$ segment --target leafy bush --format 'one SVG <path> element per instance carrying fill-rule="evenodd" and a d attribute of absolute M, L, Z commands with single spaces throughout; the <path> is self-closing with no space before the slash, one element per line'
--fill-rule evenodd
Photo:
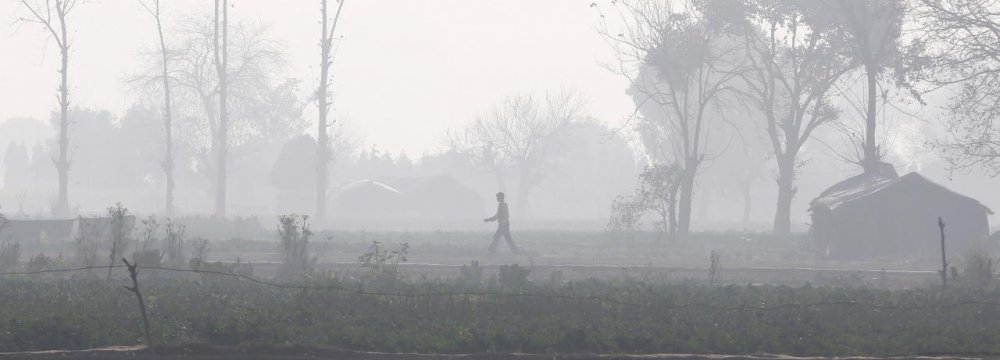
<path fill-rule="evenodd" d="M 408 243 L 403 243 L 395 250 L 390 250 L 386 248 L 378 241 L 373 241 L 366 253 L 361 255 L 358 259 L 361 267 L 367 270 L 366 275 L 366 280 L 373 281 L 376 285 L 385 286 L 391 286 L 403 280 L 399 268 L 399 262 L 407 262 L 407 255 L 409 248 Z"/>
<path fill-rule="evenodd" d="M 964 267 L 959 280 L 963 285 L 982 288 L 994 284 L 995 275 L 993 267 L 993 260 L 988 253 L 980 250 L 973 249 L 964 257 Z"/>
<path fill-rule="evenodd" d="M 499 268 L 499 273 L 498 277 L 500 285 L 509 288 L 518 289 L 527 287 L 530 283 L 528 277 L 530 269 L 522 267 L 517 264 L 510 265 L 504 265 Z"/>
<path fill-rule="evenodd" d="M 682 170 L 679 166 L 671 165 L 654 165 L 646 167 L 640 175 L 639 186 L 630 194 L 617 197 L 612 203 L 611 210 L 611 218 L 609 222 L 608 229 L 614 232 L 623 232 L 628 236 L 638 230 L 640 221 L 647 213 L 654 212 L 657 217 L 656 224 L 661 238 L 674 239 L 677 225 L 676 213 L 677 193 L 679 189 Z"/>
<path fill-rule="evenodd" d="M 33 273 L 42 271 L 46 269 L 56 261 L 50 257 L 49 257 L 43 253 L 39 253 L 32 257 L 26 265 L 26 272 Z"/>
<path fill-rule="evenodd" d="M 468 265 L 463 264 L 460 270 L 460 274 L 459 278 L 462 283 L 470 285 L 481 285 L 483 278 L 483 271 L 479 264 L 479 261 L 474 260 Z"/>

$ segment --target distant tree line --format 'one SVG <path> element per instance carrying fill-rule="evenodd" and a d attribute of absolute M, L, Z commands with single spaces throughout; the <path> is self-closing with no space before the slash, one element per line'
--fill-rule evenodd
<path fill-rule="evenodd" d="M 602 33 L 618 56 L 611 68 L 629 80 L 629 91 L 638 109 L 632 119 L 635 131 L 641 135 L 642 151 L 655 167 L 666 167 L 677 171 L 676 214 L 672 221 L 681 235 L 689 232 L 692 199 L 700 167 L 720 155 L 727 137 L 735 132 L 750 140 L 762 133 L 776 166 L 777 204 L 773 225 L 774 233 L 783 234 L 790 232 L 791 204 L 797 193 L 796 178 L 802 165 L 801 150 L 808 147 L 817 128 L 833 124 L 855 149 L 843 159 L 856 164 L 865 175 L 878 176 L 883 170 L 887 150 L 877 130 L 889 109 L 905 99 L 923 103 L 925 95 L 939 89 L 955 90 L 957 94 L 950 100 L 947 126 L 950 138 L 937 144 L 957 168 L 983 164 L 997 170 L 998 144 L 993 121 L 998 114 L 994 79 L 999 64 L 996 60 L 1000 14 L 996 0 L 843 0 L 821 1 L 770 0 L 692 0 L 682 1 L 622 0 L 590 5 L 598 9 Z M 864 125 L 858 133 L 843 124 L 846 109 L 855 111 Z M 848 88 L 859 88 L 863 94 L 859 99 L 845 99 Z M 837 105 L 845 101 L 852 105 L 847 109 Z"/>

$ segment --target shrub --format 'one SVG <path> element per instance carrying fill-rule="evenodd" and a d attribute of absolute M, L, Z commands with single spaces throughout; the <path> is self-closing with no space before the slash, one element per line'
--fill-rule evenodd
<path fill-rule="evenodd" d="M 150 266 L 159 267 L 162 263 L 163 255 L 160 250 L 156 249 L 149 249 L 143 250 L 136 251 L 132 253 L 132 258 L 135 264 L 139 264 L 141 266 Z"/>
<path fill-rule="evenodd" d="M 964 258 L 964 268 L 959 279 L 960 283 L 970 286 L 981 288 L 989 286 L 993 284 L 995 275 L 993 268 L 993 260 L 988 253 L 973 248 Z"/>
<path fill-rule="evenodd" d="M 307 222 L 309 216 L 292 214 L 290 215 L 283 215 L 279 217 L 278 233 L 280 238 L 281 248 L 283 255 L 283 261 L 279 273 L 279 278 L 300 278 L 312 274 L 317 258 L 310 258 L 310 253 L 309 244 L 312 233 Z"/>
<path fill-rule="evenodd" d="M 2 229 L 7 226 L 8 222 L 6 218 L 3 214 L 4 213 L 0 212 L 0 229 Z"/>
<path fill-rule="evenodd" d="M 18 242 L 11 242 L 9 240 L 0 245 L 0 272 L 7 272 L 15 270 L 19 262 L 22 252 L 21 244 Z"/>
<path fill-rule="evenodd" d="M 399 262 L 407 262 L 407 255 L 409 248 L 408 243 L 403 243 L 395 250 L 389 250 L 383 247 L 381 243 L 377 241 L 373 241 L 369 248 L 369 251 L 359 257 L 359 261 L 362 267 L 367 270 L 366 279 L 381 285 L 392 285 L 402 280 L 399 270 Z"/>
<path fill-rule="evenodd" d="M 38 272 L 43 271 L 47 268 L 54 263 L 54 259 L 48 256 L 43 253 L 39 253 L 32 257 L 26 265 L 26 272 Z"/>
<path fill-rule="evenodd" d="M 717 285 L 719 278 L 722 268 L 721 261 L 721 253 L 713 249 L 710 254 L 709 279 L 709 286 Z"/>
<path fill-rule="evenodd" d="M 209 244 L 209 240 L 201 237 L 195 237 L 192 242 L 192 252 L 191 259 L 193 260 L 206 261 L 211 250 L 211 248 Z"/>
<path fill-rule="evenodd" d="M 168 219 L 165 228 L 166 233 L 164 240 L 163 252 L 166 259 L 166 265 L 173 267 L 182 267 L 186 260 L 185 260 L 183 252 L 185 231 L 186 229 L 185 225 L 174 223 Z"/>
<path fill-rule="evenodd" d="M 527 287 L 530 283 L 528 279 L 528 276 L 531 270 L 520 266 L 516 263 L 511 265 L 504 265 L 500 267 L 498 278 L 500 285 L 506 287 L 516 289 Z"/>
<path fill-rule="evenodd" d="M 473 260 L 469 265 L 463 265 L 460 269 L 460 280 L 463 284 L 470 285 L 479 285 L 482 283 L 483 271 L 480 266 L 478 261 Z"/>
<path fill-rule="evenodd" d="M 74 239 L 74 245 L 75 259 L 81 266 L 88 267 L 96 266 L 98 254 L 98 250 L 100 246 L 101 229 L 94 223 L 78 221 L 80 228 L 78 229 Z"/>
<path fill-rule="evenodd" d="M 652 212 L 657 216 L 656 225 L 660 232 L 660 237 L 672 240 L 675 236 L 677 223 L 676 214 L 677 193 L 679 189 L 682 170 L 678 165 L 661 165 L 646 166 L 640 176 L 640 183 L 633 193 L 618 197 L 612 202 L 610 219 L 608 229 L 612 231 L 623 232 L 628 236 L 638 230 L 639 221 L 648 213 Z"/>
<path fill-rule="evenodd" d="M 145 251 L 149 250 L 155 246 L 157 241 L 157 232 L 160 226 L 154 217 L 152 215 L 145 219 L 140 221 L 139 238 L 141 246 L 141 250 Z"/>

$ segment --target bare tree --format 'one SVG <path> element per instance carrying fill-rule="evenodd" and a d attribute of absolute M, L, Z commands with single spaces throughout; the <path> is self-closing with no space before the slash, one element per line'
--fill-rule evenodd
<path fill-rule="evenodd" d="M 743 77 L 746 89 L 743 93 L 750 104 L 764 116 L 766 130 L 778 169 L 777 180 L 778 190 L 776 211 L 772 228 L 776 234 L 787 234 L 790 230 L 791 204 L 796 192 L 795 182 L 799 152 L 817 127 L 836 119 L 837 111 L 830 103 L 832 86 L 853 66 L 849 55 L 839 49 L 836 42 L 837 29 L 816 3 L 784 0 L 763 0 L 749 3 L 743 32 L 750 65 Z"/>
<path fill-rule="evenodd" d="M 304 103 L 298 99 L 298 81 L 293 79 L 275 83 L 274 75 L 284 62 L 279 45 L 267 37 L 266 28 L 237 22 L 231 24 L 227 21 L 227 69 L 225 73 L 227 121 L 223 125 L 221 113 L 222 83 L 215 58 L 216 50 L 222 51 L 221 44 L 217 44 L 216 17 L 200 15 L 184 17 L 179 28 L 180 42 L 175 65 L 171 68 L 174 100 L 174 116 L 181 122 L 177 128 L 185 128 L 192 133 L 177 139 L 180 145 L 193 148 L 198 166 L 197 171 L 207 176 L 217 201 L 220 197 L 220 173 L 227 170 L 220 162 L 230 163 L 238 160 L 240 152 L 269 141 L 280 142 L 300 133 L 309 124 L 300 116 Z M 225 152 L 227 156 L 220 159 L 219 152 Z M 185 115 L 178 115 L 178 107 Z"/>
<path fill-rule="evenodd" d="M 866 124 L 862 160 L 862 168 L 866 174 L 878 174 L 881 167 L 876 135 L 878 97 L 886 95 L 879 92 L 879 78 L 897 65 L 902 53 L 900 43 L 905 6 L 903 0 L 837 0 L 823 3 L 823 12 L 835 15 L 838 26 L 842 29 L 846 45 L 850 48 L 855 62 L 860 65 L 866 76 L 867 85 Z"/>
<path fill-rule="evenodd" d="M 58 99 L 60 107 L 59 130 L 59 152 L 58 159 L 53 159 L 58 172 L 59 194 L 53 211 L 55 215 L 64 216 L 69 215 L 68 189 L 70 162 L 68 158 L 69 142 L 69 130 L 70 122 L 68 118 L 69 101 L 68 78 L 69 53 L 70 47 L 67 24 L 67 17 L 77 4 L 78 0 L 47 0 L 43 1 L 21 0 L 21 4 L 30 12 L 31 16 L 21 17 L 20 21 L 39 24 L 45 29 L 56 43 L 60 51 L 60 66 L 59 71 L 61 78 L 58 93 Z"/>
<path fill-rule="evenodd" d="M 160 0 L 139 0 L 140 5 L 152 16 L 155 22 L 159 43 L 162 71 L 159 77 L 162 81 L 163 93 L 163 121 L 165 133 L 165 154 L 162 166 L 166 178 L 165 215 L 170 216 L 174 208 L 173 202 L 174 196 L 174 169 L 175 165 L 173 143 L 173 121 L 171 101 L 171 87 L 170 58 L 163 31 Z"/>
<path fill-rule="evenodd" d="M 723 94 L 732 89 L 730 85 L 743 71 L 743 49 L 720 21 L 711 17 L 719 13 L 713 10 L 714 2 L 684 1 L 679 3 L 645 0 L 613 1 L 620 22 L 615 28 L 605 20 L 600 31 L 616 51 L 619 64 L 612 70 L 626 77 L 632 83 L 629 90 L 637 106 L 636 113 L 640 113 L 646 122 L 644 138 L 660 138 L 646 143 L 647 152 L 662 156 L 652 156 L 659 163 L 680 167 L 680 188 L 678 198 L 678 233 L 685 236 L 690 230 L 692 200 L 698 167 L 705 161 L 712 132 L 712 119 L 721 117 L 721 109 L 710 116 L 714 106 L 717 110 Z M 667 147 L 666 149 L 652 150 L 653 143 Z"/>
<path fill-rule="evenodd" d="M 662 239 L 669 240 L 675 240 L 677 228 L 677 216 L 676 211 L 677 195 L 680 185 L 678 168 L 668 165 L 654 165 L 645 167 L 639 177 L 639 185 L 632 194 L 620 196 L 612 202 L 611 210 L 612 216 L 608 227 L 612 230 L 627 231 L 631 230 L 637 226 L 639 220 L 649 212 L 653 212 L 658 216 L 657 223 Z"/>
<path fill-rule="evenodd" d="M 517 212 L 525 216 L 529 208 L 530 192 L 568 149 L 561 136 L 572 130 L 573 123 L 582 118 L 583 103 L 573 92 L 566 92 L 555 95 L 548 94 L 542 98 L 529 95 L 510 96 L 484 116 L 480 118 L 451 141 L 452 148 L 469 155 L 479 164 L 489 169 L 494 174 L 500 191 L 507 191 L 505 172 L 511 168 L 517 173 L 518 181 L 517 195 L 513 200 Z"/>
<path fill-rule="evenodd" d="M 318 131 L 318 140 L 316 204 L 316 220 L 322 224 L 326 220 L 327 204 L 327 191 L 329 179 L 329 172 L 328 167 L 332 157 L 328 129 L 334 124 L 328 118 L 330 108 L 329 97 L 330 68 L 332 63 L 333 49 L 333 38 L 345 0 L 340 0 L 331 24 L 328 25 L 329 20 L 327 8 L 328 0 L 321 0 L 322 32 L 320 42 L 321 51 L 320 74 L 320 82 L 317 94 L 319 116 Z"/>
<path fill-rule="evenodd" d="M 226 199 L 229 121 L 227 104 L 229 79 L 228 66 L 228 0 L 215 0 L 213 54 L 219 88 L 219 116 L 217 158 L 215 165 L 216 169 L 216 180 L 215 217 L 226 217 Z M 222 16 L 220 25 L 220 4 Z M 221 25 L 221 45 L 219 41 L 220 34 Z"/>
<path fill-rule="evenodd" d="M 948 112 L 947 139 L 937 144 L 956 170 L 983 165 L 992 176 L 1000 176 L 1000 131 L 994 123 L 1000 118 L 1000 9 L 1000 0 L 921 0 L 917 13 L 917 19 L 921 26 L 923 46 L 930 66 L 924 69 L 923 78 L 930 86 L 928 90 L 947 89 L 957 89 L 946 108 Z"/>

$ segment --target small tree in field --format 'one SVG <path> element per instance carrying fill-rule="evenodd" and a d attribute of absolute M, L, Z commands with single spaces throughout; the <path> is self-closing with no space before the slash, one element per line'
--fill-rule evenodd
<path fill-rule="evenodd" d="M 182 224 L 174 223 L 168 219 L 165 228 L 166 232 L 164 240 L 164 254 L 166 258 L 166 263 L 170 266 L 183 266 L 186 261 L 183 254 L 184 238 L 186 227 Z"/>
<path fill-rule="evenodd" d="M 22 252 L 20 243 L 11 243 L 9 239 L 0 245 L 0 271 L 8 271 L 13 269 L 19 261 Z M 8 222 L 2 213 L 0 213 L 0 230 L 7 226 Z"/>
<path fill-rule="evenodd" d="M 93 267 L 97 265 L 98 257 L 98 253 L 100 246 L 100 230 L 94 223 L 79 221 L 80 226 L 74 239 L 74 249 L 76 261 L 83 267 Z"/>
<path fill-rule="evenodd" d="M 40 25 L 55 42 L 60 52 L 60 66 L 58 71 L 60 75 L 60 84 L 57 97 L 60 108 L 58 123 L 58 156 L 52 160 L 57 168 L 59 185 L 58 197 L 53 210 L 54 215 L 66 216 L 69 212 L 68 192 L 70 163 L 68 155 L 70 145 L 69 130 L 71 121 L 68 117 L 69 107 L 69 79 L 68 75 L 70 47 L 69 32 L 67 21 L 69 15 L 80 1 L 74 0 L 35 1 L 21 0 L 21 5 L 31 15 L 22 17 L 20 21 Z"/>
<path fill-rule="evenodd" d="M 113 206 L 108 208 L 108 215 L 110 219 L 109 227 L 111 244 L 110 245 L 110 253 L 109 257 L 110 261 L 108 267 L 107 279 L 110 281 L 113 265 L 120 254 L 124 254 L 127 249 L 129 238 L 129 229 L 126 223 L 128 216 L 128 209 L 120 203 L 117 203 Z"/>
<path fill-rule="evenodd" d="M 399 262 L 407 262 L 407 255 L 409 248 L 408 243 L 403 243 L 395 250 L 390 250 L 377 241 L 373 241 L 368 252 L 362 255 L 358 259 L 362 267 L 367 270 L 367 277 L 378 285 L 390 286 L 402 280 L 402 277 L 399 271 Z"/>
<path fill-rule="evenodd" d="M 310 258 L 309 244 L 312 233 L 309 228 L 307 215 L 301 215 L 292 214 L 279 216 L 279 221 L 278 232 L 280 237 L 283 254 L 283 262 L 279 273 L 279 277 L 288 278 L 300 278 L 311 273 L 314 268 L 317 258 Z"/>
<path fill-rule="evenodd" d="M 620 196 L 612 203 L 611 218 L 609 229 L 615 231 L 631 231 L 637 229 L 640 219 L 651 211 L 657 215 L 657 226 L 661 231 L 661 238 L 674 239 L 677 229 L 677 213 L 676 209 L 677 197 L 681 184 L 681 171 L 678 167 L 670 165 L 655 165 L 646 167 L 640 175 L 640 183 L 637 189 L 632 194 Z"/>

